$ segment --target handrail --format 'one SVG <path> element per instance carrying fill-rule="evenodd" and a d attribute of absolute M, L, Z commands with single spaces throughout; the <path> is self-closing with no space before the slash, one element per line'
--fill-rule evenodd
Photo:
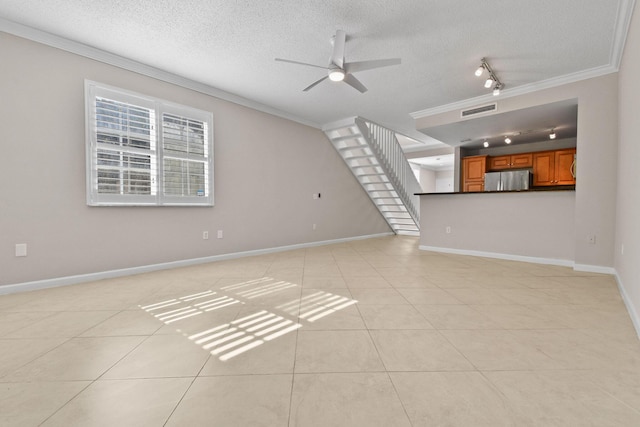
<path fill-rule="evenodd" d="M 356 124 L 377 158 L 380 165 L 385 173 L 388 177 L 396 192 L 405 205 L 410 215 L 417 225 L 419 222 L 419 197 L 414 195 L 422 191 L 419 183 L 415 176 L 397 139 L 394 131 L 362 118 L 358 117 L 355 120 Z"/>

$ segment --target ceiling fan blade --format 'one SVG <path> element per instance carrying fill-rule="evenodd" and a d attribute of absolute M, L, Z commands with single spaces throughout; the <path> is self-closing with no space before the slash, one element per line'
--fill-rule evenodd
<path fill-rule="evenodd" d="M 344 57 L 346 38 L 346 33 L 341 30 L 337 30 L 334 38 L 333 53 L 331 59 L 332 63 L 336 65 L 341 68 L 343 68 L 344 62 Z"/>
<path fill-rule="evenodd" d="M 351 74 L 347 74 L 344 79 L 344 82 L 348 84 L 359 91 L 359 92 L 363 93 L 367 92 L 367 88 L 355 77 Z"/>
<path fill-rule="evenodd" d="M 316 81 L 304 89 L 302 90 L 304 91 L 308 91 L 320 83 L 328 78 L 328 75 Z"/>
<path fill-rule="evenodd" d="M 345 63 L 344 65 L 344 69 L 347 73 L 351 73 L 378 68 L 401 64 L 401 58 L 390 58 L 392 59 L 369 60 L 365 61 Z"/>
<path fill-rule="evenodd" d="M 290 63 L 306 66 L 314 67 L 319 68 L 326 70 L 328 68 L 324 66 L 322 66 L 296 61 L 278 58 L 275 58 L 276 61 Z"/>

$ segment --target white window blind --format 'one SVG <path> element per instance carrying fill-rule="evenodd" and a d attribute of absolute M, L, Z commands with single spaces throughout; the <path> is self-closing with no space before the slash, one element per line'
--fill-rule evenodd
<path fill-rule="evenodd" d="M 89 205 L 213 205 L 213 142 L 212 133 L 213 121 L 211 113 L 139 95 L 91 82 L 86 82 L 87 132 L 87 199 Z"/>

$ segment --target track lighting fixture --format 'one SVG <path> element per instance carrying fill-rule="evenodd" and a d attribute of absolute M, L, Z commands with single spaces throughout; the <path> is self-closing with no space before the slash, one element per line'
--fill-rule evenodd
<path fill-rule="evenodd" d="M 499 96 L 500 92 L 504 87 L 504 85 L 497 77 L 491 68 L 485 57 L 481 59 L 481 64 L 475 72 L 475 76 L 480 77 L 486 70 L 489 75 L 484 84 L 484 87 L 488 89 L 493 86 L 493 96 Z"/>
<path fill-rule="evenodd" d="M 504 141 L 507 144 L 509 144 L 513 141 L 507 136 Z"/>
<path fill-rule="evenodd" d="M 554 139 L 556 138 L 556 134 L 554 129 L 552 129 L 550 135 L 549 133 L 549 138 L 553 140 Z"/>
<path fill-rule="evenodd" d="M 484 141 L 483 145 L 486 149 L 487 148 L 489 147 L 489 143 L 488 141 Z"/>

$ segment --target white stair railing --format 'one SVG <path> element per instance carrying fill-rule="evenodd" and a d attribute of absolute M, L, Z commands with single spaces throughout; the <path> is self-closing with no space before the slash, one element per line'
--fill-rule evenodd
<path fill-rule="evenodd" d="M 354 120 L 360 132 L 364 137 L 393 186 L 396 192 L 404 204 L 408 212 L 417 226 L 419 223 L 419 197 L 414 194 L 422 192 L 420 185 L 414 174 L 398 141 L 394 131 L 362 118 L 358 117 Z"/>

